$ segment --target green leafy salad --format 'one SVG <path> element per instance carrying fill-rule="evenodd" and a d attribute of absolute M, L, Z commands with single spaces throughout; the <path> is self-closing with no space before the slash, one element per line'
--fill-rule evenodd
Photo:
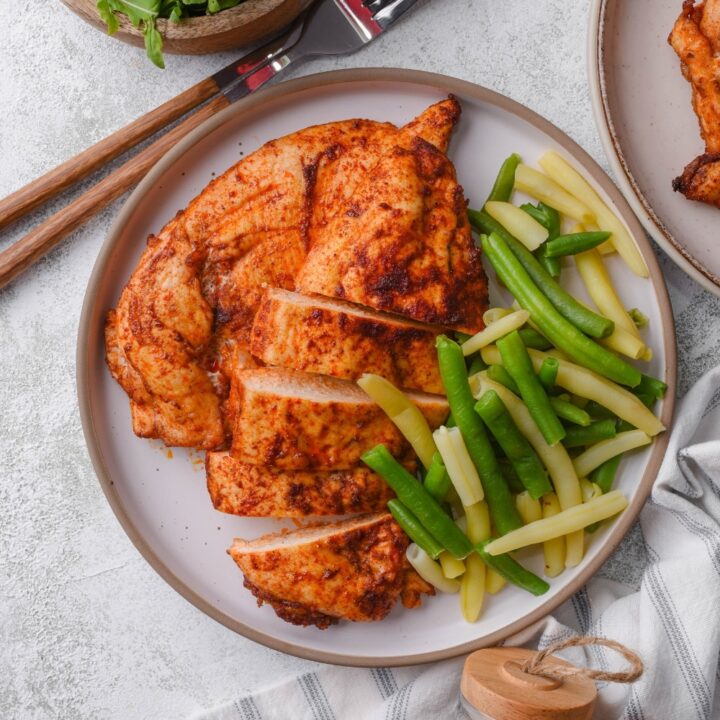
<path fill-rule="evenodd" d="M 117 15 L 122 14 L 128 17 L 134 26 L 142 29 L 148 58 L 159 68 L 165 68 L 162 52 L 162 37 L 156 26 L 156 19 L 164 18 L 177 23 L 186 18 L 215 13 L 238 5 L 244 0 L 98 0 L 97 8 L 111 35 L 118 30 L 119 24 Z"/>

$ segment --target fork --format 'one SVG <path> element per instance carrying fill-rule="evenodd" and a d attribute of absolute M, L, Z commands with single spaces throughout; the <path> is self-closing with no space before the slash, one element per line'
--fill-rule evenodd
<path fill-rule="evenodd" d="M 0 201 L 0 229 L 16 220 L 192 110 L 185 119 L 58 212 L 54 214 L 0 254 L 0 289 L 48 252 L 64 238 L 137 183 L 161 157 L 183 137 L 215 113 L 255 91 L 283 72 L 291 65 L 316 56 L 343 55 L 357 51 L 391 27 L 402 14 L 415 4 L 416 0 L 318 0 L 280 36 L 236 61 L 133 122 Z"/>

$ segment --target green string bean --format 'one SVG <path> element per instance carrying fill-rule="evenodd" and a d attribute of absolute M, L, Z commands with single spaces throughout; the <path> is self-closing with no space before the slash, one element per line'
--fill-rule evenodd
<path fill-rule="evenodd" d="M 580 303 L 562 288 L 540 264 L 535 256 L 500 224 L 484 211 L 469 210 L 468 215 L 474 227 L 483 233 L 495 233 L 502 239 L 532 280 L 558 313 L 584 333 L 594 338 L 605 338 L 614 331 L 614 322 L 595 313 Z M 540 327 L 542 334 L 547 335 Z M 552 342 L 553 338 L 547 336 Z"/>
<path fill-rule="evenodd" d="M 395 460 L 384 445 L 378 445 L 365 453 L 360 457 L 367 465 L 386 480 L 398 498 L 420 522 L 424 528 L 456 558 L 463 559 L 472 551 L 472 544 L 427 490 L 404 468 Z"/>
<path fill-rule="evenodd" d="M 436 559 L 445 549 L 423 526 L 420 522 L 403 503 L 396 499 L 391 499 L 387 504 L 389 510 L 397 522 L 410 539 L 428 554 L 431 558 Z"/>
<path fill-rule="evenodd" d="M 517 154 L 513 153 L 503 162 L 501 166 L 487 201 L 500 201 L 507 202 L 511 197 L 515 181 L 515 174 L 517 167 L 522 161 L 521 157 Z"/>
<path fill-rule="evenodd" d="M 609 418 L 592 423 L 585 427 L 574 427 L 568 428 L 563 443 L 566 448 L 572 448 L 588 446 L 605 439 L 609 439 L 615 437 L 617 433 L 615 422 Z"/>
<path fill-rule="evenodd" d="M 591 421 L 591 417 L 584 409 L 580 408 L 572 403 L 559 397 L 554 397 L 550 396 L 550 403 L 558 417 L 579 426 L 586 427 L 590 425 Z"/>
<path fill-rule="evenodd" d="M 497 393 L 493 390 L 486 391 L 476 404 L 475 408 L 513 466 L 523 486 L 530 494 L 533 499 L 537 499 L 552 491 L 547 473 L 535 451 L 517 427 L 510 414 Z"/>
<path fill-rule="evenodd" d="M 504 554 L 493 556 L 487 553 L 485 548 L 492 540 L 488 540 L 476 546 L 476 550 L 485 563 L 509 582 L 537 596 L 543 595 L 551 588 L 547 582 L 522 566 L 508 554 Z"/>
<path fill-rule="evenodd" d="M 533 328 L 522 328 L 518 330 L 518 332 L 526 347 L 527 347 L 539 350 L 549 350 L 553 345 L 542 335 Z"/>
<path fill-rule="evenodd" d="M 432 458 L 431 463 L 424 480 L 424 487 L 433 497 L 439 503 L 445 502 L 452 485 L 441 456 L 439 452 L 435 452 Z"/>
<path fill-rule="evenodd" d="M 593 231 L 591 232 L 583 232 L 561 235 L 546 243 L 544 249 L 544 255 L 549 258 L 556 258 L 580 253 L 595 248 L 609 238 L 612 233 L 604 231 Z"/>
<path fill-rule="evenodd" d="M 550 393 L 555 388 L 557 376 L 559 368 L 559 361 L 553 357 L 549 357 L 544 359 L 539 371 L 538 372 L 538 377 L 546 392 Z"/>
<path fill-rule="evenodd" d="M 498 532 L 504 534 L 521 526 L 522 522 L 511 494 L 504 480 L 484 426 L 474 409 L 474 400 L 468 381 L 464 357 L 460 346 L 445 336 L 439 335 L 436 342 L 440 372 L 452 414 L 461 432 L 469 454 L 480 476 L 492 519 Z"/>
<path fill-rule="evenodd" d="M 552 408 L 547 394 L 534 370 L 532 362 L 523 343 L 517 332 L 513 331 L 496 342 L 502 358 L 503 365 L 517 385 L 521 396 L 531 415 L 546 441 L 551 446 L 562 440 L 565 435 L 565 429 Z"/>
<path fill-rule="evenodd" d="M 591 481 L 598 485 L 604 494 L 611 490 L 623 454 L 622 453 L 609 459 L 592 471 L 590 475 Z"/>
<path fill-rule="evenodd" d="M 487 374 L 490 379 L 504 386 L 517 395 L 521 395 L 517 385 L 505 368 L 501 365 L 490 365 L 487 371 Z"/>
<path fill-rule="evenodd" d="M 544 204 L 540 201 L 537 206 L 528 203 L 521 205 L 521 208 L 530 215 L 548 230 L 548 237 L 546 241 L 540 245 L 533 254 L 536 258 L 539 264 L 554 278 L 559 277 L 561 269 L 560 259 L 549 257 L 544 252 L 548 242 L 556 237 L 560 234 L 561 226 L 560 216 L 557 210 Z"/>
<path fill-rule="evenodd" d="M 639 371 L 620 358 L 588 338 L 558 312 L 533 282 L 524 268 L 503 238 L 494 232 L 491 236 L 482 236 L 481 242 L 484 251 L 500 278 L 522 307 L 528 311 L 542 334 L 546 336 L 553 344 L 580 364 L 618 383 L 632 387 L 638 385 L 642 377 Z"/>

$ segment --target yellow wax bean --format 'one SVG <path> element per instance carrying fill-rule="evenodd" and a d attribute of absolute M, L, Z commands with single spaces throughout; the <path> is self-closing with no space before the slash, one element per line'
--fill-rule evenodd
<path fill-rule="evenodd" d="M 588 526 L 616 515 L 627 507 L 628 502 L 624 495 L 618 490 L 613 490 L 608 493 L 585 503 L 563 510 L 556 515 L 539 520 L 512 531 L 493 541 L 486 546 L 486 551 L 491 555 L 498 555 L 514 551 L 524 547 L 549 540 L 582 530 Z"/>
<path fill-rule="evenodd" d="M 649 273 L 647 266 L 634 240 L 620 219 L 615 215 L 582 175 L 555 151 L 548 151 L 540 159 L 539 164 L 548 175 L 560 186 L 585 205 L 595 217 L 596 222 L 601 229 L 612 232 L 611 242 L 626 263 L 637 276 L 648 277 Z"/>
<path fill-rule="evenodd" d="M 615 437 L 595 443 L 572 461 L 579 476 L 586 476 L 593 470 L 612 457 L 651 443 L 651 438 L 641 430 L 636 429 L 619 433 Z"/>
<path fill-rule="evenodd" d="M 544 359 L 551 356 L 559 359 L 559 368 L 555 383 L 571 393 L 599 403 L 621 418 L 653 437 L 666 428 L 655 415 L 631 392 L 587 369 L 558 356 L 555 352 L 547 353 L 529 348 L 528 351 L 536 371 L 540 368 Z M 498 348 L 491 345 L 480 350 L 483 360 L 488 364 L 503 364 Z"/>
<path fill-rule="evenodd" d="M 498 319 L 486 328 L 464 342 L 462 346 L 463 353 L 466 357 L 479 350 L 483 347 L 492 343 L 513 331 L 523 326 L 528 320 L 530 316 L 528 312 L 524 310 L 518 310 Z"/>

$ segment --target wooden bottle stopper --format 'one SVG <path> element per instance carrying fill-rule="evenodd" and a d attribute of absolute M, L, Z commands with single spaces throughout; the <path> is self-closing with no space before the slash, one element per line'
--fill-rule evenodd
<path fill-rule="evenodd" d="M 536 655 L 537 651 L 521 648 L 499 647 L 485 649 L 474 652 L 466 660 L 461 681 L 461 692 L 466 702 L 482 717 L 494 720 L 590 720 L 597 694 L 594 682 L 579 671 L 554 678 L 526 672 L 522 667 Z M 565 670 L 573 670 L 573 665 L 557 657 L 546 657 L 543 662 L 545 668 L 561 667 Z"/>

